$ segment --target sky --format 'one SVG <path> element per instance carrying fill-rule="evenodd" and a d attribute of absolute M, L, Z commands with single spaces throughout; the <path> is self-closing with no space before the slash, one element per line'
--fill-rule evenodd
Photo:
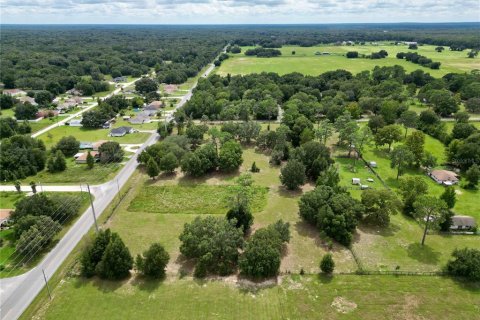
<path fill-rule="evenodd" d="M 6 24 L 277 24 L 334 23 L 378 23 L 401 22 L 471 22 L 480 21 L 480 0 L 351 0 L 347 1 L 329 0 L 207 0 L 0 0 L 0 22 Z"/>

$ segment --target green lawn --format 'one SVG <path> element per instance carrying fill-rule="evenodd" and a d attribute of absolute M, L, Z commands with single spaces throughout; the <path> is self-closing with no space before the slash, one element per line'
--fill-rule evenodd
<path fill-rule="evenodd" d="M 63 195 L 73 195 L 78 196 L 75 201 L 80 205 L 77 215 L 63 223 L 60 231 L 54 238 L 49 247 L 41 251 L 37 256 L 32 258 L 24 255 L 19 255 L 15 253 L 15 247 L 18 240 L 14 235 L 14 229 L 0 230 L 0 236 L 3 240 L 3 244 L 0 248 L 0 264 L 6 268 L 0 271 L 0 278 L 9 277 L 21 274 L 29 270 L 36 265 L 49 250 L 54 247 L 57 242 L 61 239 L 81 214 L 85 211 L 89 204 L 89 200 L 88 193 L 84 192 L 81 193 L 77 192 L 62 192 Z"/>
<path fill-rule="evenodd" d="M 108 135 L 111 129 L 87 129 L 82 127 L 60 126 L 53 129 L 39 136 L 40 139 L 44 141 L 47 148 L 50 148 L 56 144 L 62 137 L 72 135 L 78 140 L 84 142 L 94 142 L 100 140 L 109 140 L 118 142 L 121 144 L 139 144 L 144 142 L 148 138 L 149 134 L 147 133 L 136 133 L 128 134 L 122 137 L 109 137 Z"/>
<path fill-rule="evenodd" d="M 26 312 L 21 319 L 39 318 L 48 319 L 192 319 L 300 319 L 471 319 L 478 318 L 480 293 L 479 287 L 440 277 L 411 277 L 342 275 L 331 278 L 320 276 L 285 276 L 279 284 L 258 288 L 254 285 L 232 283 L 227 281 L 194 281 L 189 278 L 161 281 L 138 280 L 118 282 L 101 281 L 67 277 L 63 283 L 53 290 L 53 300 L 42 307 L 38 304 Z"/>
<path fill-rule="evenodd" d="M 25 195 L 22 191 L 21 193 L 15 192 L 7 192 L 4 191 L 0 192 L 0 208 L 5 209 L 12 209 L 14 208 L 14 204 L 25 196 Z"/>
<path fill-rule="evenodd" d="M 355 74 L 365 70 L 370 70 L 377 66 L 386 66 L 401 65 L 409 72 L 421 69 L 436 77 L 440 77 L 451 72 L 459 73 L 468 72 L 474 69 L 480 69 L 480 58 L 469 59 L 466 52 L 455 52 L 447 50 L 439 54 L 433 49 L 437 46 L 426 45 L 418 48 L 417 53 L 442 63 L 440 70 L 434 70 L 396 58 L 396 53 L 409 51 L 406 45 L 393 46 L 389 44 L 376 46 L 369 45 L 361 46 L 344 46 L 322 45 L 311 47 L 293 47 L 289 46 L 281 48 L 282 56 L 274 58 L 260 58 L 244 55 L 245 50 L 250 47 L 243 47 L 241 54 L 230 54 L 230 59 L 225 60 L 215 72 L 224 76 L 228 74 L 244 74 L 264 72 L 275 72 L 282 75 L 293 72 L 298 72 L 309 75 L 317 75 L 327 71 L 339 69 L 345 69 Z M 349 51 L 357 51 L 362 54 L 367 54 L 385 49 L 390 54 L 387 58 L 374 60 L 361 58 L 355 59 L 347 59 L 344 55 Z M 316 56 L 315 51 L 329 52 L 333 55 L 325 56 Z M 291 55 L 294 50 L 296 55 Z"/>
<path fill-rule="evenodd" d="M 1 118 L 6 117 L 14 117 L 14 108 L 9 108 L 11 109 L 4 109 L 0 110 L 0 116 Z"/>

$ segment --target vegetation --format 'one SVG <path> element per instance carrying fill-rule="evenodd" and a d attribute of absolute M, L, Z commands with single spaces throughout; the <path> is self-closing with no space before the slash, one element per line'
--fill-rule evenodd
<path fill-rule="evenodd" d="M 320 268 L 323 273 L 328 274 L 332 274 L 334 270 L 335 266 L 335 264 L 332 256 L 329 252 L 322 257 L 320 264 Z"/>
<path fill-rule="evenodd" d="M 143 253 L 143 255 L 137 255 L 135 262 L 136 267 L 143 275 L 154 278 L 161 278 L 165 276 L 165 268 L 168 263 L 169 259 L 169 255 L 161 244 L 153 243 L 148 250 Z"/>
<path fill-rule="evenodd" d="M 470 280 L 475 281 L 480 281 L 480 251 L 477 249 L 471 249 L 465 248 L 463 249 L 455 249 L 452 254 L 453 259 L 448 262 L 446 266 L 446 271 L 450 274 L 454 276 L 464 277 Z"/>

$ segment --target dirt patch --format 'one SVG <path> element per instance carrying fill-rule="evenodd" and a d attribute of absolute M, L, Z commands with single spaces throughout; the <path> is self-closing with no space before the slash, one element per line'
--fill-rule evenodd
<path fill-rule="evenodd" d="M 349 313 L 353 311 L 357 308 L 357 304 L 351 301 L 349 301 L 345 298 L 341 297 L 336 297 L 333 301 L 331 305 L 335 310 L 339 312 L 344 314 Z"/>
<path fill-rule="evenodd" d="M 169 94 L 173 93 L 174 92 L 178 89 L 178 86 L 170 84 L 164 86 L 164 91 Z"/>

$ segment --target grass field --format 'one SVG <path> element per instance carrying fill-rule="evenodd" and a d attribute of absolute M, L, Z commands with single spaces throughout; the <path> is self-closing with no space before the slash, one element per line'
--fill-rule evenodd
<path fill-rule="evenodd" d="M 21 193 L 15 192 L 2 192 L 4 191 L 0 192 L 0 208 L 5 209 L 13 209 L 16 202 L 22 199 L 25 195 L 22 191 Z"/>
<path fill-rule="evenodd" d="M 376 66 L 386 66 L 401 65 L 409 72 L 420 69 L 436 77 L 440 77 L 451 72 L 459 73 L 468 72 L 474 69 L 480 69 L 480 58 L 471 59 L 467 58 L 467 51 L 460 52 L 446 51 L 439 53 L 434 50 L 436 46 L 427 45 L 418 47 L 417 53 L 442 63 L 440 70 L 434 70 L 396 58 L 396 53 L 409 51 L 406 45 L 397 46 L 386 44 L 385 45 L 345 46 L 321 45 L 313 47 L 281 47 L 282 56 L 274 58 L 260 58 L 244 55 L 244 51 L 250 47 L 242 47 L 242 54 L 230 54 L 230 59 L 225 60 L 220 67 L 216 69 L 216 73 L 224 76 L 228 74 L 244 74 L 266 72 L 275 72 L 282 75 L 293 72 L 297 72 L 308 75 L 317 75 L 327 71 L 339 69 L 345 69 L 355 74 L 365 70 L 371 70 Z M 357 51 L 361 54 L 367 54 L 385 49 L 389 55 L 386 59 L 347 59 L 344 55 L 349 51 Z M 315 56 L 316 51 L 332 53 L 327 56 Z M 296 55 L 291 55 L 294 50 Z"/>
<path fill-rule="evenodd" d="M 122 137 L 109 137 L 108 135 L 111 129 L 87 129 L 82 127 L 60 126 L 53 129 L 39 136 L 40 139 L 43 140 L 48 149 L 55 145 L 62 137 L 71 135 L 81 142 L 94 142 L 100 140 L 108 140 L 115 141 L 121 144 L 139 144 L 144 142 L 148 138 L 149 134 L 140 132 L 136 133 L 128 134 Z"/>
<path fill-rule="evenodd" d="M 479 310 L 480 291 L 478 287 L 457 282 L 446 278 L 430 277 L 357 276 L 351 275 L 330 278 L 315 276 L 285 276 L 280 284 L 255 290 L 247 285 L 218 281 L 194 281 L 188 278 L 162 282 L 134 280 L 121 283 L 69 278 L 54 290 L 54 299 L 36 313 L 31 309 L 21 318 L 60 319 L 193 319 L 279 319 L 461 319 L 472 319 L 477 317 Z"/>

